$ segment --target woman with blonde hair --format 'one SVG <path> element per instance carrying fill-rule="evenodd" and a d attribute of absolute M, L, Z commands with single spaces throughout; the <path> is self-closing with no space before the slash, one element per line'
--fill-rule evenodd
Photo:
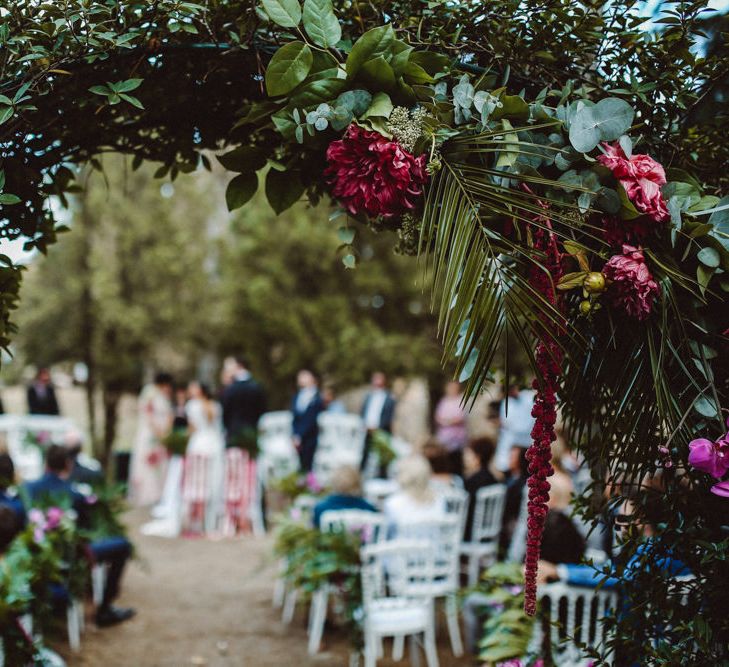
<path fill-rule="evenodd" d="M 401 489 L 387 498 L 384 504 L 384 512 L 389 524 L 393 526 L 404 523 L 424 521 L 441 518 L 445 515 L 445 505 L 443 499 L 432 490 L 431 481 L 432 474 L 430 465 L 427 459 L 420 455 L 413 455 L 402 460 L 398 465 L 397 481 Z"/>

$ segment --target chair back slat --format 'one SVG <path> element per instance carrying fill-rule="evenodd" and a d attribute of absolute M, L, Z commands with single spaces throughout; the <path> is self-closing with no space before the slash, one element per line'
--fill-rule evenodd
<path fill-rule="evenodd" d="M 472 542 L 484 542 L 497 540 L 501 531 L 506 495 L 506 486 L 502 484 L 494 484 L 479 489 L 476 493 L 472 523 L 471 538 Z"/>
<path fill-rule="evenodd" d="M 323 513 L 320 520 L 322 531 L 330 531 L 336 529 L 342 529 L 348 532 L 355 532 L 360 535 L 363 544 L 370 544 L 383 541 L 386 537 L 387 524 L 384 515 L 366 510 L 349 509 L 345 510 L 328 510 Z"/>

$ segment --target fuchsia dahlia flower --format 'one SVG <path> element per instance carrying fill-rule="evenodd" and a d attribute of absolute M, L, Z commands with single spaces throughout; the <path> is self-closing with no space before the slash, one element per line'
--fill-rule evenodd
<path fill-rule="evenodd" d="M 666 185 L 666 176 L 663 166 L 647 155 L 641 154 L 633 154 L 629 159 L 617 142 L 615 145 L 603 144 L 605 154 L 598 156 L 598 161 L 610 169 L 624 188 L 628 197 L 638 210 L 657 222 L 663 222 L 669 218 L 669 213 L 661 192 L 661 186 Z"/>
<path fill-rule="evenodd" d="M 425 155 L 416 157 L 404 149 L 398 142 L 390 140 L 377 132 L 367 130 L 355 124 L 351 124 L 342 139 L 330 143 L 326 154 L 329 165 L 324 173 L 333 186 L 332 193 L 352 214 L 364 213 L 371 217 L 393 217 L 414 209 L 423 193 L 423 187 L 427 180 Z"/>
<path fill-rule="evenodd" d="M 616 255 L 610 258 L 603 268 L 604 276 L 612 281 L 611 289 L 615 303 L 623 307 L 627 314 L 639 320 L 645 320 L 650 314 L 656 297 L 660 291 L 646 264 L 642 250 L 628 245 L 623 245 L 623 255 Z"/>

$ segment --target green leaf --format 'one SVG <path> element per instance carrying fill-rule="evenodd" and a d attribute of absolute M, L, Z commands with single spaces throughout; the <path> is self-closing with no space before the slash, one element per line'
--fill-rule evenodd
<path fill-rule="evenodd" d="M 22 200 L 18 196 L 8 193 L 0 193 L 0 204 L 7 205 L 13 205 L 18 203 Z"/>
<path fill-rule="evenodd" d="M 294 28 L 298 25 L 302 17 L 301 7 L 297 0 L 262 0 L 262 4 L 265 11 L 272 21 L 283 27 Z"/>
<path fill-rule="evenodd" d="M 416 63 L 412 62 L 408 62 L 403 70 L 403 76 L 408 83 L 413 84 L 425 84 L 434 82 L 433 77 L 424 69 Z"/>
<path fill-rule="evenodd" d="M 300 199 L 304 191 L 304 187 L 301 183 L 298 173 L 290 171 L 277 171 L 272 169 L 266 174 L 265 188 L 266 196 L 269 203 L 276 214 L 279 214 L 289 208 Z"/>
<path fill-rule="evenodd" d="M 584 106 L 577 111 L 571 122 L 569 137 L 572 146 L 581 153 L 589 152 L 597 146 L 600 141 L 613 141 L 627 132 L 631 125 L 634 115 L 634 111 L 628 103 L 618 98 L 608 98 L 602 100 L 593 106 Z"/>
<path fill-rule="evenodd" d="M 303 82 L 309 72 L 313 62 L 312 52 L 309 46 L 300 41 L 295 41 L 285 45 L 276 51 L 266 70 L 265 78 L 267 91 L 270 96 L 284 95 Z"/>
<path fill-rule="evenodd" d="M 116 83 L 111 86 L 114 91 L 120 93 L 125 92 L 129 92 L 136 89 L 140 86 L 143 81 L 143 78 L 134 78 L 130 79 Z"/>
<path fill-rule="evenodd" d="M 700 414 L 705 417 L 710 418 L 716 417 L 718 410 L 715 403 L 705 397 L 701 397 L 696 401 L 694 405 L 694 409 Z"/>
<path fill-rule="evenodd" d="M 139 99 L 133 96 L 123 93 L 119 93 L 119 96 L 124 100 L 136 107 L 140 109 L 144 109 L 143 105 Z"/>
<path fill-rule="evenodd" d="M 373 88 L 388 91 L 392 91 L 396 84 L 396 79 L 394 71 L 382 55 L 377 57 L 364 63 L 360 69 L 359 77 Z"/>
<path fill-rule="evenodd" d="M 258 178 L 256 172 L 247 172 L 235 176 L 229 183 L 226 189 L 225 197 L 228 210 L 232 211 L 242 206 L 252 198 L 258 187 Z"/>
<path fill-rule="evenodd" d="M 720 264 L 720 253 L 714 248 L 710 247 L 706 247 L 698 252 L 697 258 L 704 266 L 711 268 L 717 268 Z"/>
<path fill-rule="evenodd" d="M 388 94 L 381 92 L 375 94 L 369 107 L 362 117 L 367 118 L 376 117 L 389 118 L 393 109 L 393 104 Z"/>
<path fill-rule="evenodd" d="M 14 113 L 14 110 L 12 106 L 8 106 L 0 109 L 0 124 L 5 123 L 8 119 L 12 117 Z"/>
<path fill-rule="evenodd" d="M 704 294 L 708 285 L 710 281 L 713 276 L 716 269 L 714 268 L 707 267 L 703 265 L 699 265 L 697 268 L 697 279 L 702 295 Z"/>
<path fill-rule="evenodd" d="M 397 76 L 401 76 L 408 63 L 410 55 L 414 49 L 405 42 L 401 40 L 395 39 L 385 55 L 385 58 L 388 62 Z"/>
<path fill-rule="evenodd" d="M 112 92 L 107 86 L 103 85 L 97 85 L 89 88 L 88 90 L 93 93 L 98 95 L 107 96 L 111 94 Z"/>
<path fill-rule="evenodd" d="M 346 91 L 337 97 L 335 107 L 343 106 L 355 116 L 359 116 L 363 114 L 369 109 L 373 98 L 371 94 L 365 90 L 358 89 Z"/>
<path fill-rule="evenodd" d="M 292 111 L 291 107 L 286 107 L 271 115 L 271 119 L 277 131 L 286 139 L 293 140 L 295 136 L 295 132 L 297 125 L 292 118 Z"/>
<path fill-rule="evenodd" d="M 392 44 L 394 39 L 394 32 L 392 26 L 388 24 L 371 29 L 361 36 L 353 46 L 348 56 L 346 63 L 346 67 L 348 78 L 353 78 L 364 64 L 366 62 L 379 56 L 384 56 Z"/>
<path fill-rule="evenodd" d="M 290 101 L 297 106 L 305 108 L 317 105 L 324 102 L 329 102 L 335 98 L 343 90 L 347 83 L 345 79 L 332 78 L 313 80 L 308 83 L 305 82 L 299 90 L 291 96 Z"/>
<path fill-rule="evenodd" d="M 329 48 L 335 46 L 341 39 L 342 31 L 338 20 L 333 10 L 331 0 L 305 0 L 303 12 L 303 21 L 305 30 L 314 43 L 325 48 Z"/>
<path fill-rule="evenodd" d="M 447 71 L 451 60 L 446 55 L 429 51 L 416 51 L 410 54 L 409 62 L 414 63 L 418 65 L 432 76 Z"/>
<path fill-rule="evenodd" d="M 355 229 L 351 227 L 341 227 L 338 231 L 338 237 L 341 243 L 348 245 L 352 243 L 355 237 Z"/>
<path fill-rule="evenodd" d="M 249 146 L 242 146 L 217 157 L 221 165 L 228 170 L 241 173 L 248 172 L 253 172 L 265 166 L 266 162 L 266 153 L 262 148 Z"/>

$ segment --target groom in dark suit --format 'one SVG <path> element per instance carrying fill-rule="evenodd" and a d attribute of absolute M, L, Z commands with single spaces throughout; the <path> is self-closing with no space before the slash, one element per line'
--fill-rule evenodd
<path fill-rule="evenodd" d="M 305 472 L 311 472 L 318 441 L 318 416 L 325 408 L 320 394 L 316 377 L 311 371 L 305 369 L 298 372 L 297 379 L 298 391 L 294 397 L 291 408 L 293 415 L 292 427 L 294 444 L 299 454 L 301 469 Z"/>
<path fill-rule="evenodd" d="M 221 402 L 223 413 L 223 422 L 226 432 L 228 446 L 235 446 L 237 440 L 243 434 L 256 432 L 260 417 L 266 410 L 266 400 L 263 388 L 251 375 L 247 361 L 241 357 L 235 357 L 235 370 L 233 374 L 233 381 L 224 390 L 221 397 Z"/>
<path fill-rule="evenodd" d="M 370 448 L 372 435 L 375 431 L 381 430 L 391 434 L 396 403 L 395 399 L 387 389 L 387 379 L 385 373 L 379 371 L 372 373 L 370 390 L 366 395 L 361 412 L 367 432 L 361 466 L 363 470 L 366 466 Z"/>

